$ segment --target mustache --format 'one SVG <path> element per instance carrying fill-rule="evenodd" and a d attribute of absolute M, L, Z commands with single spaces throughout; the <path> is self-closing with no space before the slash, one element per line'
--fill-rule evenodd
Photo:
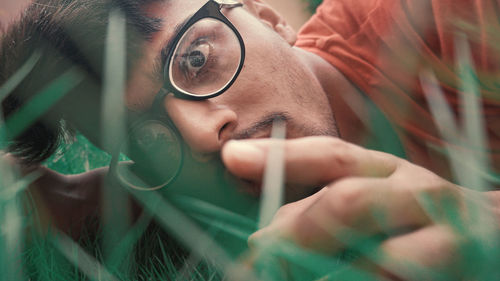
<path fill-rule="evenodd" d="M 289 122 L 292 118 L 288 112 L 273 112 L 266 115 L 262 118 L 256 122 L 255 122 L 250 126 L 238 132 L 234 133 L 232 138 L 238 140 L 251 138 L 257 134 L 261 132 L 270 132 L 274 122 L 277 121 L 281 121 L 285 123 L 285 124 Z"/>

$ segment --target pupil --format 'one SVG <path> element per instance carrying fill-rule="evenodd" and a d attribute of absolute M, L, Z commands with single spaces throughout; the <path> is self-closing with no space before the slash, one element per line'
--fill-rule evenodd
<path fill-rule="evenodd" d="M 199 68 L 205 64 L 205 57 L 201 51 L 194 51 L 189 54 L 189 61 L 191 65 L 191 66 Z"/>

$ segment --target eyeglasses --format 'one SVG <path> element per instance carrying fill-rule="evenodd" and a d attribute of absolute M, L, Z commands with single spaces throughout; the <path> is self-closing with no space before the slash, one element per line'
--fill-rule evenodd
<path fill-rule="evenodd" d="M 155 98 L 151 110 L 128 128 L 128 136 L 120 148 L 120 153 L 114 156 L 110 169 L 121 183 L 132 188 L 142 190 L 155 190 L 168 185 L 176 179 L 182 167 L 184 155 L 182 140 L 178 131 L 164 112 L 163 101 L 168 93 L 172 93 L 179 98 L 193 100 L 207 99 L 220 95 L 232 85 L 241 71 L 245 57 L 245 47 L 242 37 L 234 26 L 220 11 L 224 8 L 228 9 L 242 6 L 244 4 L 231 0 L 209 0 L 184 24 L 168 46 L 164 61 L 163 75 L 164 83 L 162 88 Z M 118 161 L 117 155 L 121 155 L 126 161 Z"/>
<path fill-rule="evenodd" d="M 239 7 L 243 4 L 236 1 L 218 1 L 210 0 L 196 13 L 186 23 L 171 43 L 174 48 L 168 48 L 164 70 L 164 88 L 181 98 L 195 100 L 207 99 L 221 94 L 231 86 L 242 69 L 245 55 L 245 50 L 242 37 L 233 25 L 221 12 L 221 8 L 230 8 Z"/>

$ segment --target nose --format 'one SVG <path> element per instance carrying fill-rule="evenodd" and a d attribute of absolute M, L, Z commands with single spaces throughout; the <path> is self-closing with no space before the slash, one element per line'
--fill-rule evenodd
<path fill-rule="evenodd" d="M 237 114 L 227 106 L 215 104 L 213 100 L 191 101 L 177 98 L 170 94 L 165 98 L 165 106 L 170 117 L 180 132 L 184 139 L 193 150 L 204 153 L 214 152 L 220 150 L 224 142 L 230 139 L 233 132 L 237 124 Z"/>

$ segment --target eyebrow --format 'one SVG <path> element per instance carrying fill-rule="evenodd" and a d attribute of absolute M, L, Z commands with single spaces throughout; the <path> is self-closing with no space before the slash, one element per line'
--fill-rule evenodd
<path fill-rule="evenodd" d="M 267 115 L 260 120 L 256 122 L 249 127 L 242 131 L 237 133 L 232 137 L 235 139 L 246 139 L 250 138 L 260 132 L 270 132 L 271 129 L 275 120 L 280 120 L 288 123 L 291 119 L 290 115 L 286 112 L 274 112 Z"/>
<path fill-rule="evenodd" d="M 153 71 L 153 76 L 160 81 L 164 80 L 163 79 L 163 75 L 164 65 L 166 63 L 168 51 L 171 49 L 174 39 L 181 30 L 187 23 L 191 19 L 194 13 L 188 16 L 181 22 L 175 25 L 173 35 L 167 40 L 162 43 L 162 47 L 163 46 L 157 56 L 155 57 Z"/>

